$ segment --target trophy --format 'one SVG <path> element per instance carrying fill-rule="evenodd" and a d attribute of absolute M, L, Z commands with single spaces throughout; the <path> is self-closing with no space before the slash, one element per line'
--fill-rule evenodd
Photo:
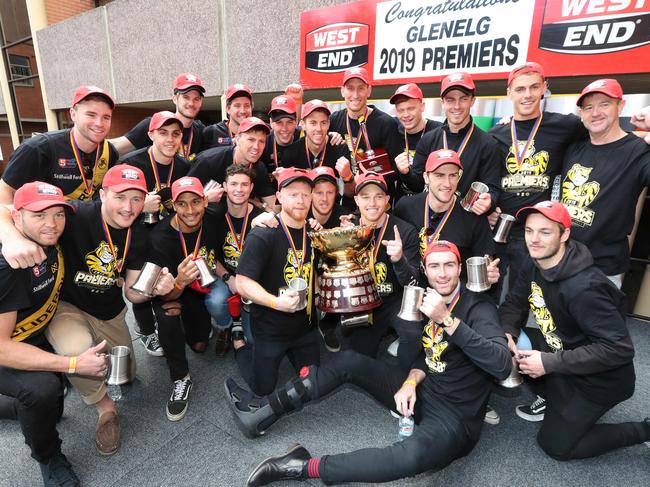
<path fill-rule="evenodd" d="M 374 232 L 374 227 L 360 225 L 355 227 L 330 229 L 309 233 L 313 248 L 317 249 L 322 253 L 323 261 L 323 271 L 318 278 L 318 283 L 320 291 L 316 303 L 319 310 L 323 312 L 342 314 L 341 321 L 342 326 L 362 326 L 368 324 L 368 312 L 381 305 L 382 302 L 376 289 L 375 283 L 369 268 L 368 261 L 365 252 L 369 246 Z"/>

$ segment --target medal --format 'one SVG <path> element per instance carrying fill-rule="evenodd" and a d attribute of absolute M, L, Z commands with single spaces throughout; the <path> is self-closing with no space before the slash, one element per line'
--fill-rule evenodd
<path fill-rule="evenodd" d="M 437 241 L 444 226 L 449 218 L 452 211 L 455 205 L 456 201 L 456 197 L 455 194 L 452 198 L 452 203 L 450 207 L 446 210 L 442 217 L 440 221 L 432 233 L 427 235 L 427 244 L 429 244 L 435 240 Z M 424 221 L 425 235 L 430 228 L 430 215 L 429 217 L 430 208 L 428 202 L 428 198 L 425 198 Z"/>
<path fill-rule="evenodd" d="M 242 251 L 247 227 L 250 214 L 249 208 L 247 205 L 246 215 L 245 213 L 244 219 L 241 230 L 241 234 L 239 239 L 237 238 L 237 234 L 234 229 L 230 215 L 227 211 L 225 216 L 228 226 L 240 256 Z"/>
<path fill-rule="evenodd" d="M 102 215 L 101 219 L 103 230 L 114 262 L 118 277 L 117 278 L 116 283 L 119 287 L 123 287 L 124 281 L 120 275 L 125 263 L 127 254 L 130 247 L 131 237 L 131 228 L 129 227 L 127 231 L 122 259 L 118 259 L 116 250 L 112 240 L 109 228 Z M 113 276 L 116 274 L 113 271 Z"/>
<path fill-rule="evenodd" d="M 148 153 L 151 165 L 155 180 L 156 188 L 155 187 L 156 192 L 157 192 L 164 188 L 171 186 L 171 182 L 175 159 L 173 157 L 170 165 L 167 180 L 165 185 L 161 185 L 160 180 L 159 173 L 157 167 L 157 163 L 153 156 L 152 150 L 151 146 L 148 150 Z"/>
<path fill-rule="evenodd" d="M 183 144 L 181 139 L 181 144 L 179 148 L 178 154 L 182 156 L 187 159 L 189 156 L 193 139 L 193 126 L 192 126 L 190 131 L 190 135 L 189 139 L 188 144 Z M 171 176 L 171 172 L 170 170 L 170 174 Z"/>
<path fill-rule="evenodd" d="M 121 277 L 120 276 L 117 280 L 117 286 L 119 287 L 123 287 L 124 283 L 124 279 Z"/>
<path fill-rule="evenodd" d="M 312 163 L 311 156 L 311 152 L 308 147 L 307 138 L 305 138 L 305 148 L 307 159 L 309 169 L 313 169 L 314 167 L 318 167 L 322 166 L 325 160 L 327 148 L 327 141 L 321 153 L 315 156 Z"/>
<path fill-rule="evenodd" d="M 535 121 L 527 140 L 521 152 L 519 151 L 518 140 L 517 141 L 515 121 L 513 117 L 511 121 L 511 138 L 513 145 L 512 149 L 516 160 L 518 171 L 521 171 L 522 164 L 536 134 L 541 124 L 543 116 L 542 111 Z"/>

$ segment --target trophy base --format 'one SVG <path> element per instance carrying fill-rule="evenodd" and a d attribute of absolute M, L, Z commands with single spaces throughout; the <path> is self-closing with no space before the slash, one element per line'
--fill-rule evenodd
<path fill-rule="evenodd" d="M 320 292 L 316 302 L 318 309 L 324 312 L 342 314 L 353 314 L 371 310 L 381 305 L 382 301 L 378 294 L 370 271 L 366 269 L 359 269 L 345 272 L 324 272 L 319 278 L 319 286 Z"/>

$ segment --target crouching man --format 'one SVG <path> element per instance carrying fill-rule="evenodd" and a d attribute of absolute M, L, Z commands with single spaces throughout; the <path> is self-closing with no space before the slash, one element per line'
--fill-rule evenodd
<path fill-rule="evenodd" d="M 361 482 L 387 482 L 431 470 L 438 470 L 470 452 L 479 438 L 493 378 L 504 379 L 509 373 L 512 365 L 506 339 L 500 327 L 496 308 L 487 297 L 468 291 L 460 280 L 460 255 L 456 245 L 445 241 L 434 241 L 428 247 L 423 259 L 429 289 L 420 310 L 429 318 L 422 331 L 423 351 L 409 372 L 388 363 L 351 351 L 343 351 L 322 367 L 311 366 L 303 368 L 298 377 L 268 396 L 258 397 L 241 388 L 230 378 L 226 383 L 228 400 L 238 425 L 247 436 L 259 436 L 284 414 L 302 407 L 306 402 L 323 397 L 345 383 L 351 383 L 367 391 L 386 407 L 397 411 L 404 416 L 413 416 L 416 424 L 413 435 L 404 440 L 382 448 L 369 448 L 347 453 L 314 458 L 299 444 L 285 454 L 267 459 L 254 470 L 248 480 L 248 486 L 264 485 L 277 480 L 319 477 L 326 483 Z"/>

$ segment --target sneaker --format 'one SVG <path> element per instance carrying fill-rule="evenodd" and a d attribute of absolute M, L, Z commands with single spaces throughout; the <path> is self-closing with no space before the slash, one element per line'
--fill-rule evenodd
<path fill-rule="evenodd" d="M 120 421 L 119 417 L 115 411 L 105 411 L 99 417 L 96 426 L 96 436 L 95 441 L 97 450 L 100 455 L 109 456 L 114 454 L 119 449 L 121 435 L 120 428 Z"/>
<path fill-rule="evenodd" d="M 192 387 L 192 381 L 188 375 L 186 378 L 174 381 L 174 388 L 167 404 L 167 416 L 170 421 L 179 421 L 184 417 L 187 411 L 189 394 Z"/>
<path fill-rule="evenodd" d="M 231 342 L 231 331 L 230 327 L 225 329 L 218 329 L 216 333 L 215 349 L 215 353 L 217 357 L 222 357 L 226 356 L 232 345 Z"/>
<path fill-rule="evenodd" d="M 396 357 L 398 356 L 399 342 L 399 338 L 395 340 L 388 346 L 387 352 L 391 355 L 391 356 Z"/>
<path fill-rule="evenodd" d="M 524 405 L 520 405 L 516 407 L 516 414 L 521 418 L 528 421 L 535 422 L 543 421 L 546 405 L 545 399 L 538 395 L 534 402 L 529 406 Z"/>
<path fill-rule="evenodd" d="M 234 321 L 231 330 L 231 336 L 232 342 L 242 341 L 246 341 L 243 327 L 240 321 Z"/>
<path fill-rule="evenodd" d="M 488 424 L 495 425 L 499 424 L 500 420 L 500 417 L 498 413 L 488 404 L 486 410 L 486 412 L 484 418 L 484 422 Z"/>
<path fill-rule="evenodd" d="M 339 352 L 341 350 L 341 346 L 337 337 L 335 328 L 327 328 L 324 330 L 319 327 L 319 331 L 323 339 L 325 346 L 327 350 L 333 353 Z"/>
<path fill-rule="evenodd" d="M 158 338 L 157 333 L 153 333 L 149 335 L 143 335 L 139 338 L 145 350 L 149 355 L 156 356 L 164 356 L 164 350 L 161 345 Z"/>
<path fill-rule="evenodd" d="M 40 463 L 40 466 L 44 484 L 45 487 L 76 487 L 81 485 L 79 479 L 73 470 L 71 465 L 63 454 L 59 452 L 46 463 Z"/>

